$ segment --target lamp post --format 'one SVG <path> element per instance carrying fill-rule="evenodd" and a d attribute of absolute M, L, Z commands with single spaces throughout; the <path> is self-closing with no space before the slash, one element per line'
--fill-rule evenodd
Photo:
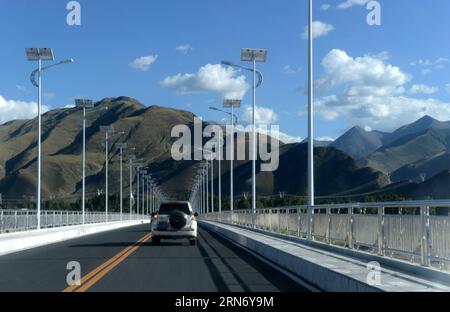
<path fill-rule="evenodd" d="M 110 136 L 112 136 L 114 132 L 114 128 L 111 126 L 100 126 L 100 131 L 105 133 L 105 138 L 105 189 L 105 216 L 106 222 L 108 222 L 109 200 L 109 187 L 108 183 L 109 165 L 109 142 Z"/>
<path fill-rule="evenodd" d="M 132 219 L 132 215 L 133 197 L 133 160 L 136 160 L 136 156 L 134 155 L 130 155 L 128 156 L 129 160 L 129 208 L 130 220 Z"/>
<path fill-rule="evenodd" d="M 149 168 L 142 168 L 144 169 L 140 172 L 141 174 L 141 179 L 142 187 L 141 185 L 142 191 L 141 197 L 142 195 L 141 207 L 138 208 L 141 209 L 142 209 L 142 217 L 144 216 L 145 206 L 145 177 L 147 174 L 147 169 Z"/>
<path fill-rule="evenodd" d="M 128 147 L 127 143 L 117 143 L 116 147 L 119 149 L 120 163 L 120 220 L 123 221 L 123 151 L 128 148 Z"/>
<path fill-rule="evenodd" d="M 137 216 L 139 216 L 140 200 L 140 189 L 139 185 L 140 181 L 140 171 L 143 166 L 141 163 L 138 163 L 134 166 L 136 166 L 136 176 L 137 180 L 136 195 L 136 212 Z"/>
<path fill-rule="evenodd" d="M 231 130 L 231 136 L 230 167 L 230 212 L 233 213 L 234 209 L 234 180 L 233 182 L 234 176 L 234 159 L 235 155 L 234 148 L 234 125 L 238 123 L 238 117 L 234 113 L 234 108 L 240 108 L 241 104 L 241 100 L 237 100 L 225 99 L 223 103 L 223 108 L 230 108 L 232 112 L 227 112 L 223 110 L 214 107 L 210 107 L 210 109 L 224 113 L 230 116 Z"/>
<path fill-rule="evenodd" d="M 101 126 L 101 131 L 104 132 L 105 136 L 105 214 L 106 222 L 108 222 L 108 209 L 109 195 L 108 183 L 108 179 L 109 151 L 109 134 L 114 131 L 112 127 Z"/>
<path fill-rule="evenodd" d="M 267 62 L 267 57 L 268 51 L 260 49 L 242 49 L 241 54 L 241 61 L 252 62 L 253 64 L 253 68 L 244 67 L 228 62 L 222 62 L 222 64 L 230 66 L 236 67 L 250 71 L 253 73 L 253 102 L 252 125 L 253 139 L 252 146 L 253 144 L 252 153 L 252 210 L 254 216 L 256 214 L 256 146 L 257 148 L 256 141 L 256 89 L 261 85 L 263 81 L 263 77 L 261 72 L 256 69 L 256 62 Z M 256 78 L 257 74 L 259 77 L 259 83 L 256 82 Z M 254 222 L 254 217 L 253 218 L 253 224 Z"/>
<path fill-rule="evenodd" d="M 26 53 L 28 61 L 38 61 L 38 68 L 32 72 L 30 79 L 33 86 L 38 87 L 38 132 L 37 171 L 36 201 L 37 215 L 37 229 L 39 230 L 41 227 L 41 169 L 41 157 L 42 125 L 41 115 L 42 97 L 42 73 L 43 71 L 52 67 L 64 64 L 72 63 L 74 59 L 69 59 L 58 63 L 43 67 L 42 66 L 42 61 L 54 61 L 54 57 L 53 52 L 51 48 L 27 48 Z M 38 73 L 38 81 L 37 83 L 35 77 Z"/>
<path fill-rule="evenodd" d="M 86 165 L 86 109 L 89 108 L 94 108 L 94 105 L 92 100 L 84 99 L 76 99 L 75 102 L 76 107 L 83 110 L 83 145 L 82 150 L 83 148 L 82 155 L 82 223 L 84 226 L 85 222 L 85 187 Z"/>
<path fill-rule="evenodd" d="M 205 170 L 206 186 L 206 213 L 208 213 L 210 212 L 209 199 L 209 175 L 208 170 L 209 164 L 206 160 Z"/>
<path fill-rule="evenodd" d="M 312 221 L 314 210 L 314 204 L 315 206 L 314 197 L 314 144 L 313 103 L 313 99 L 314 95 L 313 90 L 314 86 L 313 75 L 313 31 L 312 27 L 313 19 L 313 4 L 312 0 L 309 0 L 308 39 L 308 211 L 308 239 L 312 239 Z"/>

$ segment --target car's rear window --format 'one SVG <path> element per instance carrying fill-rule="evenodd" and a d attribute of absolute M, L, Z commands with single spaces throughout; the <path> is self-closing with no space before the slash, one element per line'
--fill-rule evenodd
<path fill-rule="evenodd" d="M 189 205 L 186 203 L 165 203 L 160 205 L 159 214 L 167 215 L 171 214 L 174 210 L 179 210 L 189 215 L 190 214 Z"/>

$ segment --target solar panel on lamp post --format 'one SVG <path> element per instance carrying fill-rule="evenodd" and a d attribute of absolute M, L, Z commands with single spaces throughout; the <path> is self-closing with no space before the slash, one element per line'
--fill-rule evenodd
<path fill-rule="evenodd" d="M 253 62 L 253 68 L 245 67 L 228 62 L 224 61 L 222 64 L 230 66 L 236 67 L 250 71 L 253 73 L 253 95 L 252 118 L 252 131 L 253 135 L 252 146 L 253 144 L 252 153 L 252 198 L 253 228 L 255 225 L 255 219 L 254 215 L 256 214 L 256 151 L 256 89 L 261 85 L 263 81 L 263 77 L 261 72 L 256 69 L 256 62 L 267 62 L 267 57 L 268 51 L 261 49 L 248 49 L 246 48 L 241 50 L 241 61 L 249 62 Z M 256 78 L 257 74 L 259 76 L 259 80 L 260 81 L 256 82 Z"/>
<path fill-rule="evenodd" d="M 54 59 L 53 50 L 50 48 L 26 48 L 26 54 L 28 61 L 38 61 L 38 68 L 32 72 L 30 78 L 31 82 L 34 86 L 38 88 L 38 132 L 37 171 L 36 199 L 37 221 L 37 229 L 39 230 L 41 227 L 41 159 L 42 155 L 41 151 L 42 131 L 41 109 L 42 105 L 42 72 L 45 70 L 55 66 L 74 62 L 72 58 L 58 63 L 53 64 L 48 66 L 42 67 L 42 61 L 53 61 Z M 38 80 L 36 83 L 36 74 L 38 74 Z"/>

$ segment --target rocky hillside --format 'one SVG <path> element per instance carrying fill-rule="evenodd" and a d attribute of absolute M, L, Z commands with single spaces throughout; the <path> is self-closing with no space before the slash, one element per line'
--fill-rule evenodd
<path fill-rule="evenodd" d="M 111 146 L 116 142 L 125 142 L 136 148 L 136 154 L 150 170 L 168 196 L 176 197 L 189 191 L 199 163 L 198 161 L 174 161 L 170 154 L 172 144 L 171 131 L 174 126 L 181 124 L 193 127 L 194 116 L 191 112 L 155 106 L 147 107 L 135 100 L 127 97 L 107 98 L 95 104 L 95 108 L 89 111 L 87 122 L 87 192 L 93 195 L 104 188 L 105 164 L 105 155 L 102 143 L 104 135 L 100 131 L 100 126 L 111 125 L 117 131 L 125 134 L 113 136 L 111 140 Z M 81 188 L 81 162 L 82 140 L 81 111 L 66 108 L 50 111 L 43 116 L 43 137 L 42 190 L 44 198 L 65 197 L 79 193 Z M 37 124 L 36 120 L 19 120 L 0 125 L 0 192 L 6 196 L 34 196 L 36 181 L 36 142 Z M 376 190 L 386 185 L 388 178 L 372 169 L 361 167 L 352 157 L 332 147 L 316 148 L 316 167 L 317 191 L 319 195 L 328 195 Z M 279 169 L 274 172 L 257 172 L 258 194 L 268 195 L 284 192 L 288 194 L 306 195 L 306 172 L 307 160 L 305 144 L 281 144 Z M 235 161 L 235 191 L 237 195 L 251 191 L 251 161 Z M 119 191 L 119 159 L 117 149 L 110 147 L 110 194 Z M 229 161 L 222 161 L 222 184 L 224 193 L 229 191 Z M 129 194 L 128 168 L 125 164 L 124 175 L 125 194 Z M 216 181 L 218 170 L 216 161 L 215 165 Z"/>

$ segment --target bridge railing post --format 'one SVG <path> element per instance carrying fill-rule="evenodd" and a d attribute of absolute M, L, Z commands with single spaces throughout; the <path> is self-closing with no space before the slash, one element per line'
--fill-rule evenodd
<path fill-rule="evenodd" d="M 4 213 L 2 209 L 0 212 L 0 233 L 3 233 L 4 231 Z"/>
<path fill-rule="evenodd" d="M 421 251 L 421 264 L 424 266 L 429 266 L 430 264 L 430 220 L 429 215 L 430 217 L 429 210 L 430 210 L 428 206 L 422 206 L 424 207 L 420 207 L 421 221 L 422 228 Z"/>
<path fill-rule="evenodd" d="M 385 254 L 385 235 L 384 231 L 385 215 L 385 208 L 383 207 L 378 207 L 378 239 L 377 237 L 378 245 L 378 254 L 382 256 L 386 255 Z"/>
<path fill-rule="evenodd" d="M 328 207 L 326 209 L 327 220 L 327 224 L 326 239 L 327 243 L 330 244 L 331 242 L 331 209 L 332 208 Z"/>
<path fill-rule="evenodd" d="M 349 224 L 348 239 L 348 245 L 350 249 L 353 249 L 354 247 L 354 210 L 352 206 L 349 206 L 348 211 L 348 220 Z"/>
<path fill-rule="evenodd" d="M 289 218 L 290 210 L 288 207 L 285 211 L 286 228 L 286 234 L 289 235 Z"/>
<path fill-rule="evenodd" d="M 277 215 L 278 213 L 277 218 L 278 222 L 277 231 L 279 233 L 281 233 L 281 210 L 279 209 L 277 209 Z"/>
<path fill-rule="evenodd" d="M 17 231 L 17 211 L 15 211 L 14 216 L 14 231 Z"/>

